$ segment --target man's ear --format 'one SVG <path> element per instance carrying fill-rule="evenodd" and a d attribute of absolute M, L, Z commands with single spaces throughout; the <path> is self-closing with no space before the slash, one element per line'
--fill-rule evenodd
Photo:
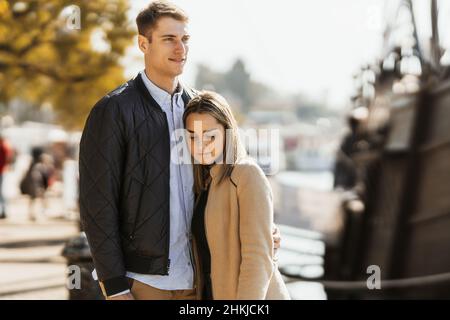
<path fill-rule="evenodd" d="M 142 36 L 143 35 L 138 35 L 138 45 L 140 50 L 144 53 L 146 53 L 148 49 L 149 45 L 149 43 L 146 37 Z"/>

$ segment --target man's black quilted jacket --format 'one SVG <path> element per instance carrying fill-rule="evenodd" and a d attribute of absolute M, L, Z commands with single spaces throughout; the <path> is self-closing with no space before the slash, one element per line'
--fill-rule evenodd
<path fill-rule="evenodd" d="M 91 111 L 85 125 L 80 144 L 79 170 L 80 174 L 80 212 L 82 224 L 88 240 L 99 280 L 103 282 L 107 294 L 110 295 L 128 289 L 128 283 L 125 277 L 126 271 L 147 274 L 167 275 L 169 268 L 169 183 L 170 149 L 169 132 L 166 115 L 151 96 L 139 75 L 134 79 L 129 81 L 107 95 L 98 102 Z M 186 105 L 191 95 L 188 90 L 183 90 L 183 99 Z"/>

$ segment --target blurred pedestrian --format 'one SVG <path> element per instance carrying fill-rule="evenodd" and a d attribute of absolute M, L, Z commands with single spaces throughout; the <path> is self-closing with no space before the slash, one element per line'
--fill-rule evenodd
<path fill-rule="evenodd" d="M 12 155 L 12 150 L 8 143 L 1 134 L 0 137 L 0 219 L 5 219 L 6 217 L 6 207 L 5 200 L 3 196 L 3 180 L 4 174 L 7 169 L 8 165 L 11 161 Z"/>
<path fill-rule="evenodd" d="M 24 177 L 21 182 L 20 187 L 21 193 L 30 197 L 29 208 L 29 218 L 32 222 L 36 220 L 36 213 L 34 209 L 36 199 L 41 199 L 42 205 L 42 212 L 45 213 L 46 205 L 45 192 L 51 184 L 54 172 L 54 167 L 53 160 L 51 156 L 43 152 L 42 148 L 34 148 L 32 151 L 32 161 Z"/>
<path fill-rule="evenodd" d="M 356 181 L 356 170 L 355 165 L 352 159 L 352 154 L 355 152 L 356 148 L 357 135 L 356 134 L 357 121 L 351 117 L 349 120 L 349 125 L 351 130 L 343 139 L 337 154 L 336 159 L 334 171 L 334 188 L 351 189 L 355 185 Z"/>

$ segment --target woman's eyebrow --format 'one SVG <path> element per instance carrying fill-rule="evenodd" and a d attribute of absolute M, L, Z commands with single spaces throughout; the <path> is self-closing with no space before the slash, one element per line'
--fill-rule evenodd
<path fill-rule="evenodd" d="M 213 129 L 205 130 L 204 129 L 203 133 L 210 132 L 212 131 L 219 130 L 218 128 L 211 128 Z"/>

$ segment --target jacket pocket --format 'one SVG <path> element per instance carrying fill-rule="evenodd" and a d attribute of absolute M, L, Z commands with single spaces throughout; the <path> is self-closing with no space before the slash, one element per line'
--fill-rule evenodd
<path fill-rule="evenodd" d="M 127 189 L 127 193 L 124 194 L 124 209 L 127 214 L 127 217 L 125 217 L 127 224 L 131 226 L 127 233 L 131 236 L 134 235 L 140 214 L 141 203 L 142 191 L 142 187 L 139 181 L 132 177 Z"/>

